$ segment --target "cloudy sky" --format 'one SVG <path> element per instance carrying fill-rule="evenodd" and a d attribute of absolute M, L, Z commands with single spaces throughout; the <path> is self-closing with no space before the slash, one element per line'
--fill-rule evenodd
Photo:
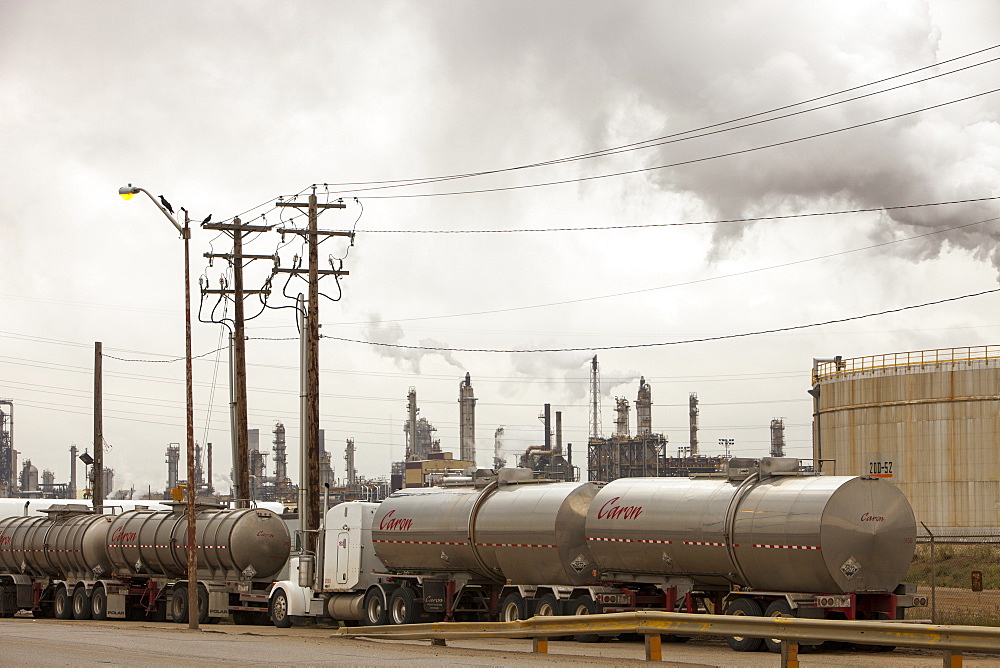
<path fill-rule="evenodd" d="M 182 242 L 144 195 L 124 203 L 116 188 L 131 182 L 186 208 L 193 218 L 302 226 L 303 219 L 273 205 L 316 188 L 321 200 L 344 196 L 349 207 L 322 214 L 322 228 L 358 231 L 353 248 L 331 239 L 319 253 L 350 272 L 339 285 L 326 278 L 321 314 L 321 422 L 340 477 L 344 440 L 355 439 L 360 474 L 379 478 L 403 455 L 407 390 L 416 387 L 421 414 L 435 424 L 444 449 L 457 451 L 458 384 L 469 371 L 477 398 L 478 462 L 491 463 L 496 427 L 506 426 L 506 457 L 543 440 L 538 415 L 546 401 L 563 412 L 564 440 L 574 443 L 574 463 L 585 467 L 590 357 L 600 358 L 604 432 L 611 433 L 615 396 L 634 402 L 640 374 L 652 385 L 654 430 L 668 435 L 670 453 L 687 444 L 687 395 L 700 396 L 702 452 L 718 455 L 720 438 L 735 439 L 735 455 L 766 455 L 771 418 L 785 418 L 788 455 L 810 458 L 810 371 L 813 359 L 998 344 L 1000 298 L 998 289 L 1000 192 L 999 7 L 995 2 L 333 2 L 155 2 L 0 0 L 0 214 L 1 396 L 15 401 L 15 449 L 66 481 L 70 446 L 92 447 L 93 342 L 103 342 L 106 457 L 120 487 L 164 487 L 166 446 L 184 437 L 184 347 Z M 298 469 L 298 353 L 294 312 L 269 309 L 248 324 L 249 419 L 267 444 L 276 421 L 287 426 L 293 471 Z M 196 439 L 214 443 L 216 484 L 229 488 L 228 375 L 220 325 L 194 323 Z M 225 268 L 202 254 L 231 250 L 225 238 L 196 227 L 192 239 L 195 304 L 200 276 L 216 288 Z M 304 252 L 297 239 L 272 232 L 255 237 L 247 252 L 280 255 L 284 267 Z M 276 282 L 269 306 L 287 306 L 303 284 Z M 257 261 L 247 272 L 252 288 L 263 284 L 271 265 Z M 766 334 L 753 333 L 838 320 L 846 322 Z"/>

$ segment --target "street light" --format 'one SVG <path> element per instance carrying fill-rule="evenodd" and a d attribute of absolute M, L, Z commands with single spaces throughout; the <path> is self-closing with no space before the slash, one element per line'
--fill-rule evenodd
<path fill-rule="evenodd" d="M 174 217 L 172 207 L 162 196 L 157 200 L 146 190 L 129 184 L 119 189 L 119 195 L 127 201 L 140 192 L 145 193 L 149 198 L 168 219 L 181 235 L 184 241 L 184 270 L 186 325 L 185 345 L 186 379 L 187 477 L 187 524 L 188 602 L 187 607 L 189 628 L 197 630 L 200 613 L 198 606 L 198 580 L 195 508 L 196 493 L 195 484 L 193 397 L 191 321 L 189 240 L 190 242 L 190 229 L 188 212 L 182 208 L 185 214 L 183 227 Z"/>
<path fill-rule="evenodd" d="M 730 457 L 730 449 L 735 443 L 735 439 L 729 438 L 720 438 L 718 440 L 720 446 L 725 448 L 726 458 L 729 459 Z"/>

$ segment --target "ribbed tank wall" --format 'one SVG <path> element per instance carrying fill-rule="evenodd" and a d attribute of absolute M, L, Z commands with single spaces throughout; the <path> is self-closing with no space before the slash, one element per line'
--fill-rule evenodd
<path fill-rule="evenodd" d="M 909 499 L 918 520 L 930 526 L 971 533 L 978 529 L 1000 527 L 1000 456 L 996 445 L 1000 429 L 1000 360 L 995 357 L 999 349 L 978 356 L 927 363 L 880 363 L 900 356 L 847 360 L 843 370 L 820 375 L 817 405 L 815 455 L 819 459 L 835 459 L 836 475 L 876 475 L 895 483 Z"/>
<path fill-rule="evenodd" d="M 200 509 L 196 518 L 196 536 L 199 570 L 215 577 L 266 579 L 280 571 L 289 557 L 290 543 L 288 530 L 281 517 L 266 509 L 231 509 Z M 178 577 L 186 575 L 187 559 L 187 515 L 182 507 L 172 511 L 132 510 L 116 517 L 107 534 L 107 554 L 118 575 L 148 574 Z"/>

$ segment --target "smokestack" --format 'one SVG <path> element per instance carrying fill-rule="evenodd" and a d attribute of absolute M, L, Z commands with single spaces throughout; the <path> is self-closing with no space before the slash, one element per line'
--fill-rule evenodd
<path fill-rule="evenodd" d="M 562 415 L 561 411 L 555 411 L 555 436 L 556 440 L 555 447 L 555 451 L 561 454 L 562 450 Z"/>
<path fill-rule="evenodd" d="M 690 393 L 689 398 L 689 427 L 690 431 L 689 442 L 689 454 L 692 458 L 698 455 L 698 442 L 697 438 L 698 426 L 698 416 L 699 412 L 698 403 L 698 397 L 696 393 Z"/>
<path fill-rule="evenodd" d="M 213 466 L 212 443 L 208 441 L 207 446 L 207 493 L 210 495 L 214 494 L 213 481 Z"/>
<path fill-rule="evenodd" d="M 74 443 L 70 448 L 70 454 L 71 458 L 70 467 L 70 498 L 75 499 L 77 498 L 77 473 L 76 464 L 78 448 Z"/>
<path fill-rule="evenodd" d="M 544 450 L 551 450 L 551 405 L 547 403 L 544 406 L 543 420 L 544 428 Z"/>
<path fill-rule="evenodd" d="M 408 415 L 406 427 L 407 443 L 406 460 L 411 461 L 416 459 L 417 441 L 417 415 L 416 392 L 415 387 L 410 387 L 407 395 L 408 403 Z"/>
<path fill-rule="evenodd" d="M 470 373 L 467 372 L 464 379 L 460 384 L 460 395 L 458 400 L 460 405 L 460 459 L 475 464 L 476 460 L 475 433 L 475 406 L 476 400 L 474 396 Z"/>
<path fill-rule="evenodd" d="M 355 446 L 353 438 L 348 438 L 346 441 L 345 459 L 347 471 L 347 480 L 348 484 L 353 485 L 357 483 L 357 476 L 355 466 Z"/>

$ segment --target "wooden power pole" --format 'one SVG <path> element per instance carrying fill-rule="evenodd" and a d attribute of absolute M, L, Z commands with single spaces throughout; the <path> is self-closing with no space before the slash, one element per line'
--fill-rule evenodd
<path fill-rule="evenodd" d="M 92 504 L 95 513 L 103 513 L 104 493 L 104 469 L 103 456 L 104 452 L 103 443 L 102 378 L 102 342 L 95 342 L 94 381 L 94 449 L 92 469 L 93 478 L 92 493 Z"/>
<path fill-rule="evenodd" d="M 306 525 L 308 532 L 305 537 L 307 549 L 314 550 L 316 531 L 319 527 L 320 518 L 319 470 L 320 466 L 319 437 L 319 341 L 318 282 L 320 277 L 331 275 L 340 276 L 349 275 L 347 271 L 332 269 L 327 270 L 318 268 L 318 248 L 320 237 L 341 236 L 353 238 L 354 232 L 318 230 L 318 217 L 321 210 L 347 207 L 343 202 L 318 204 L 315 188 L 306 203 L 278 202 L 277 207 L 308 208 L 308 229 L 288 228 L 278 229 L 280 233 L 299 234 L 305 236 L 308 247 L 308 268 L 304 270 L 299 268 L 275 268 L 275 273 L 307 274 L 308 296 L 305 317 L 306 341 L 304 361 L 306 368 L 306 388 L 304 400 L 304 415 L 306 442 L 301 445 L 306 461 L 307 480 L 300 480 L 300 486 L 306 487 Z"/>
<path fill-rule="evenodd" d="M 231 421 L 233 429 L 233 465 L 235 476 L 233 493 L 237 507 L 249 507 L 250 491 L 249 476 L 248 422 L 244 299 L 246 295 L 267 293 L 267 290 L 244 290 L 243 283 L 244 262 L 256 259 L 274 259 L 273 255 L 252 255 L 243 253 L 243 239 L 246 234 L 271 230 L 273 225 L 244 225 L 237 216 L 232 224 L 216 223 L 203 223 L 203 229 L 223 231 L 233 237 L 233 254 L 204 253 L 205 258 L 223 258 L 233 266 L 233 289 L 203 289 L 201 294 L 217 294 L 232 297 L 234 304 L 232 339 L 234 354 L 231 382 L 235 399 L 234 405 L 235 415 Z"/>

